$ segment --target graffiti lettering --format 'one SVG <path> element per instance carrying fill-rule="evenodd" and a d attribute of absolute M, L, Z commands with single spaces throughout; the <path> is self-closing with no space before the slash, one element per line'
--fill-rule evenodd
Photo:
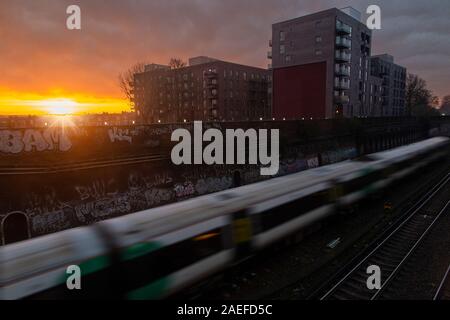
<path fill-rule="evenodd" d="M 110 179 L 108 182 L 102 181 L 93 181 L 91 185 L 87 186 L 75 186 L 75 190 L 77 191 L 79 195 L 81 200 L 86 200 L 91 198 L 96 199 L 100 199 L 107 196 L 115 196 L 118 192 L 117 188 L 116 188 L 114 179 Z"/>
<path fill-rule="evenodd" d="M 108 130 L 108 134 L 111 142 L 113 142 L 120 141 L 118 142 L 125 141 L 131 143 L 132 143 L 132 137 L 130 133 L 129 129 L 123 129 L 114 127 L 114 128 Z"/>
<path fill-rule="evenodd" d="M 86 223 L 98 221 L 105 217 L 109 216 L 113 216 L 119 214 L 125 214 L 131 212 L 131 207 L 129 202 L 126 196 L 114 197 L 116 198 L 105 199 L 94 201 L 78 205 L 75 208 L 75 212 L 79 220 Z"/>
<path fill-rule="evenodd" d="M 177 198 L 186 197 L 192 195 L 195 193 L 195 189 L 192 183 L 190 182 L 186 182 L 183 184 L 179 184 L 175 185 L 174 190 Z"/>
<path fill-rule="evenodd" d="M 50 150 L 57 150 L 65 152 L 71 149 L 72 144 L 69 138 L 61 128 L 49 128 L 44 131 L 32 129 L 28 129 L 24 131 L 16 130 L 0 130 L 0 152 L 18 154 L 16 153 L 36 151 L 40 152 Z"/>

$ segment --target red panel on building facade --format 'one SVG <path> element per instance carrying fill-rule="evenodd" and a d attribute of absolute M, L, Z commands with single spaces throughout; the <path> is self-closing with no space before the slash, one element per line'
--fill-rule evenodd
<path fill-rule="evenodd" d="M 308 64 L 283 68 L 273 69 L 273 116 L 278 119 L 286 118 L 287 119 L 298 119 L 303 117 L 307 118 L 322 119 L 326 117 L 326 62 Z"/>

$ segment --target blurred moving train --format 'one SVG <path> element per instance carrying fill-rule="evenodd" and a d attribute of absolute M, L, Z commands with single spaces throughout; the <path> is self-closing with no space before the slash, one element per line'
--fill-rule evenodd
<path fill-rule="evenodd" d="M 0 248 L 0 299 L 81 299 L 98 298 L 157 299 L 169 296 L 223 269 L 284 238 L 288 237 L 336 212 L 339 207 L 354 203 L 446 155 L 448 151 L 449 138 L 438 137 L 383 152 L 368 155 L 356 160 L 351 160 L 208 195 L 177 203 L 140 212 L 102 222 L 91 226 L 73 229 L 10 245 Z M 81 290 L 68 290 L 66 285 L 67 269 L 71 265 L 78 265 L 82 271 Z"/>

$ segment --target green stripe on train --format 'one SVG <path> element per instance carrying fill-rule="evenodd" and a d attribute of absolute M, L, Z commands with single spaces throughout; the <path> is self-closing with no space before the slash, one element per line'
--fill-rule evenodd
<path fill-rule="evenodd" d="M 369 174 L 375 171 L 375 170 L 369 167 L 368 168 L 364 168 L 360 170 L 361 173 L 365 175 Z"/>
<path fill-rule="evenodd" d="M 81 263 L 79 266 L 80 267 L 82 276 L 90 274 L 98 271 L 102 269 L 104 269 L 110 265 L 110 261 L 108 256 L 101 256 L 86 261 Z"/>
<path fill-rule="evenodd" d="M 134 259 L 138 257 L 143 256 L 159 249 L 163 247 L 162 244 L 155 242 L 151 242 L 147 243 L 140 243 L 132 246 L 125 249 L 124 250 L 122 254 L 122 259 L 125 260 L 129 260 Z"/>
<path fill-rule="evenodd" d="M 170 282 L 169 278 L 164 277 L 149 284 L 140 288 L 131 291 L 127 294 L 127 298 L 131 300 L 141 300 L 158 299 L 162 298 L 164 294 L 169 286 Z"/>
<path fill-rule="evenodd" d="M 81 271 L 81 276 L 85 276 L 92 273 L 99 271 L 106 268 L 110 265 L 110 261 L 108 256 L 99 256 L 83 262 L 79 265 L 79 267 Z M 64 284 L 65 284 L 68 278 L 71 274 L 67 274 L 66 271 L 57 283 Z"/>

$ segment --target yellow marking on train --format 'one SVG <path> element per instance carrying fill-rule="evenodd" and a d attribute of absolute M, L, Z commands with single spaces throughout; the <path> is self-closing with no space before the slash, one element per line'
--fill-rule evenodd
<path fill-rule="evenodd" d="M 200 241 L 207 240 L 211 238 L 215 237 L 219 235 L 219 233 L 207 233 L 209 234 L 204 234 L 196 237 L 195 236 L 194 241 Z"/>
<path fill-rule="evenodd" d="M 234 236 L 235 242 L 238 243 L 247 242 L 251 239 L 252 231 L 251 220 L 248 218 L 241 218 L 243 219 L 238 219 L 233 222 Z"/>
<path fill-rule="evenodd" d="M 329 194 L 329 196 L 331 201 L 335 201 L 344 195 L 344 190 L 343 186 L 339 185 L 335 185 L 334 187 L 330 189 Z"/>

